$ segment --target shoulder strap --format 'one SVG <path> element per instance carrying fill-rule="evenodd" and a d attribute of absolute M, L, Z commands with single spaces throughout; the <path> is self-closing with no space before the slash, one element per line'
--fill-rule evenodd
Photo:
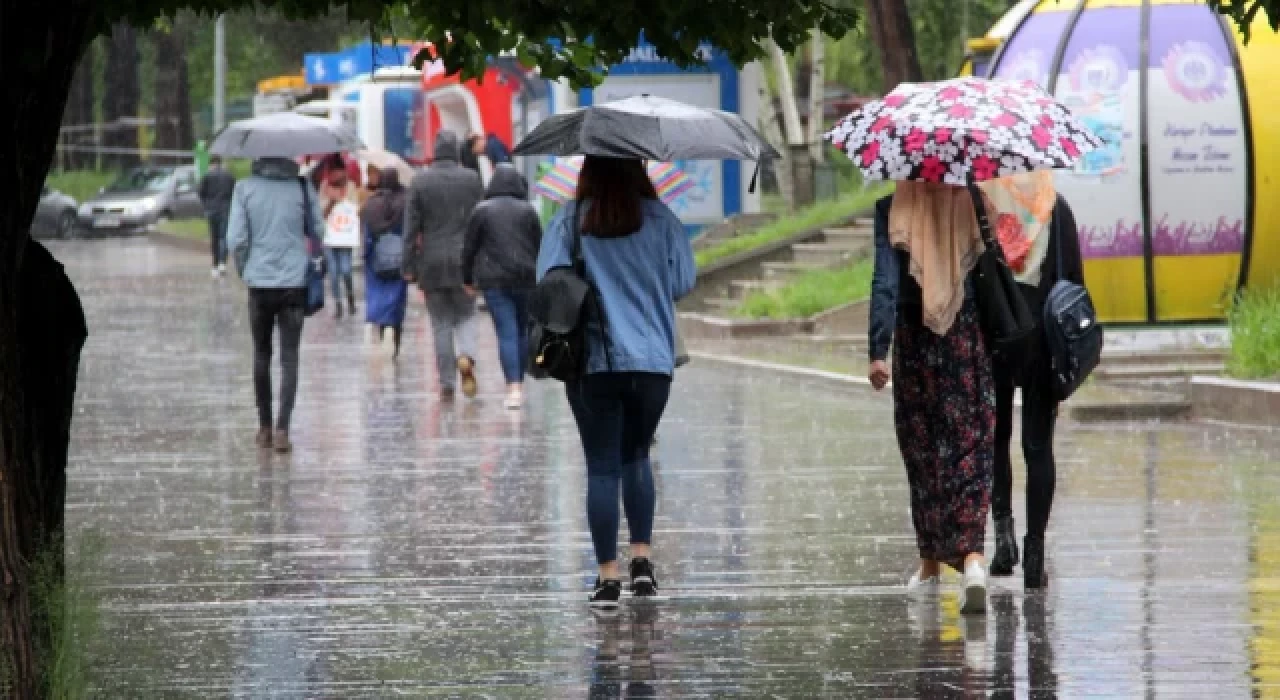
<path fill-rule="evenodd" d="M 606 359 L 606 364 L 608 371 L 613 372 L 611 345 L 611 339 L 608 332 L 603 303 L 596 285 L 587 277 L 585 258 L 583 250 L 582 235 L 580 230 L 581 202 L 575 201 L 570 223 L 571 231 L 573 238 L 571 245 L 571 258 L 573 266 L 578 275 L 587 283 L 589 290 L 589 298 L 594 308 L 600 336 Z"/>
<path fill-rule="evenodd" d="M 1052 215 L 1052 224 L 1050 228 L 1051 234 L 1054 240 L 1055 256 L 1057 278 L 1056 282 L 1064 279 L 1064 265 L 1062 253 L 1062 245 L 1061 241 L 1062 235 L 1062 218 L 1058 214 L 1060 199 L 1055 198 L 1055 203 Z"/>
<path fill-rule="evenodd" d="M 303 213 L 303 227 L 304 237 L 313 241 L 316 237 L 316 233 L 313 228 L 313 222 L 311 218 L 311 213 L 309 191 L 308 184 L 305 178 L 299 177 L 299 183 L 302 191 Z"/>
<path fill-rule="evenodd" d="M 970 183 L 968 187 L 983 242 L 987 247 L 995 250 L 997 255 L 1003 260 L 1003 251 L 993 236 L 987 212 L 981 191 L 977 185 Z"/>

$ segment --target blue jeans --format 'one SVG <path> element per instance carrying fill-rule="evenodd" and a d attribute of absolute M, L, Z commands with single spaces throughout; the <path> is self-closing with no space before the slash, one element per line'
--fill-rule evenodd
<path fill-rule="evenodd" d="M 352 289 L 353 261 L 353 252 L 352 248 L 325 247 L 328 269 L 333 297 L 336 303 L 340 304 L 342 297 L 342 281 L 345 280 L 349 295 Z"/>
<path fill-rule="evenodd" d="M 499 343 L 500 359 L 505 379 L 508 384 L 522 383 L 524 377 L 528 355 L 527 316 L 527 300 L 529 291 L 524 289 L 485 290 L 484 295 Z"/>
<path fill-rule="evenodd" d="M 651 540 L 656 497 L 649 454 L 652 440 L 669 398 L 671 378 L 665 375 L 641 373 L 593 373 L 567 384 L 566 391 L 583 445 L 588 470 L 587 515 L 598 564 L 603 564 L 617 560 L 618 504 L 620 487 L 632 544 L 649 544 Z"/>

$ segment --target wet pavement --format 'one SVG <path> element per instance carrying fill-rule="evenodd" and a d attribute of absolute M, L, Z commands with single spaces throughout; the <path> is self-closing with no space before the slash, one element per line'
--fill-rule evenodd
<path fill-rule="evenodd" d="M 250 350 L 243 291 L 236 281 L 211 282 L 204 257 L 134 239 L 55 245 L 85 300 L 91 331 L 82 373 L 69 476 L 68 525 L 72 541 L 96 541 L 98 556 L 80 561 L 102 598 L 100 639 L 92 646 L 93 682 L 101 697 L 265 698 L 510 697 L 542 698 L 681 697 L 1280 697 L 1280 438 L 1273 433 L 1184 424 L 1061 428 L 1060 483 L 1049 543 L 1050 590 L 1025 596 L 1018 578 L 994 581 L 988 617 L 963 620 L 950 596 L 932 605 L 907 603 L 900 587 L 914 562 L 905 477 L 895 447 L 887 399 L 852 389 L 697 362 L 679 373 L 657 451 L 658 511 L 654 553 L 669 601 L 599 620 L 583 604 L 594 571 L 584 513 L 584 467 L 568 407 L 555 384 L 534 385 L 524 413 L 504 411 L 492 334 L 485 323 L 480 401 L 438 404 L 425 319 L 416 305 L 398 366 L 364 344 L 360 325 L 323 316 L 306 324 L 292 457 L 264 456 L 255 449 Z"/>

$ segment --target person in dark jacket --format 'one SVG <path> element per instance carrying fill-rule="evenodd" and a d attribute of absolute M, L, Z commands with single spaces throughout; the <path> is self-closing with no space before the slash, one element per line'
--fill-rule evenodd
<path fill-rule="evenodd" d="M 536 282 L 536 262 L 542 235 L 541 223 L 536 210 L 528 200 L 528 187 L 524 178 L 513 165 L 505 163 L 497 167 L 486 193 L 486 200 L 475 209 L 469 223 L 462 258 L 463 283 L 474 293 L 475 286 L 482 290 L 498 337 L 502 367 L 508 387 L 508 395 L 504 405 L 509 409 L 519 409 L 523 401 L 522 387 L 528 353 L 526 327 L 528 294 Z"/>
<path fill-rule="evenodd" d="M 236 184 L 236 178 L 222 166 L 221 157 L 215 156 L 211 160 L 210 169 L 201 181 L 198 191 L 209 224 L 212 258 L 212 274 L 215 279 L 224 276 L 226 269 L 227 246 L 226 239 L 233 192 Z"/>
<path fill-rule="evenodd" d="M 907 583 L 907 593 L 915 598 L 938 595 L 942 563 L 964 573 L 961 613 L 980 613 L 986 610 L 986 575 L 983 555 L 993 467 L 996 402 L 992 369 L 978 315 L 972 272 L 983 247 L 970 196 L 964 188 L 900 181 L 896 193 L 877 202 L 874 229 L 875 251 L 869 331 L 870 351 L 870 382 L 879 391 L 893 378 L 894 420 L 900 449 L 907 472 L 920 566 Z M 886 359 L 893 345 L 892 373 Z"/>
<path fill-rule="evenodd" d="M 470 398 L 476 394 L 475 361 L 476 301 L 464 287 L 461 260 L 468 221 L 475 207 L 484 197 L 484 187 L 479 174 L 459 165 L 460 150 L 457 136 L 445 129 L 437 135 L 432 166 L 414 176 L 406 201 L 404 234 L 408 237 L 404 265 L 406 278 L 416 282 L 425 295 L 428 312 L 431 317 L 441 398 L 452 399 L 460 375 L 462 392 Z"/>
<path fill-rule="evenodd" d="M 473 171 L 483 176 L 479 160 L 479 155 L 483 154 L 484 150 L 483 145 L 483 137 L 474 134 L 469 136 L 461 145 L 459 155 L 459 161 L 464 167 Z"/>
<path fill-rule="evenodd" d="M 402 236 L 407 195 L 399 180 L 399 174 L 393 167 L 377 173 L 376 180 L 370 170 L 370 181 L 377 181 L 377 189 L 366 203 L 360 215 L 364 235 L 366 322 L 378 330 L 377 336 L 385 343 L 387 339 L 387 331 L 391 330 L 392 358 L 398 358 L 407 303 L 407 284 L 403 278 L 386 278 L 377 274 L 374 262 L 378 241 L 384 236 Z"/>
<path fill-rule="evenodd" d="M 996 384 L 997 408 L 995 463 L 992 498 L 992 512 L 996 533 L 996 551 L 989 570 L 993 576 L 1010 576 L 1019 560 L 1011 503 L 1012 477 L 1011 446 L 1015 388 L 1022 388 L 1022 449 L 1027 468 L 1026 491 L 1027 530 L 1023 550 L 1023 569 L 1025 589 L 1037 589 L 1047 585 L 1044 564 L 1044 541 L 1055 489 L 1056 473 L 1052 442 L 1059 407 L 1053 390 L 1047 338 L 1042 330 L 1028 348 L 1029 354 L 1015 366 L 1003 358 L 996 358 L 993 367 Z M 1050 290 L 1062 278 L 1083 286 L 1083 269 L 1077 229 L 1073 214 L 1065 199 L 1049 189 L 1045 210 L 1052 201 L 1051 219 L 1039 222 L 1045 240 L 1032 249 L 1031 257 L 1021 270 L 1011 261 L 1035 319 L 1042 319 L 1045 300 Z M 1007 257 L 1010 246 L 1004 245 Z"/>

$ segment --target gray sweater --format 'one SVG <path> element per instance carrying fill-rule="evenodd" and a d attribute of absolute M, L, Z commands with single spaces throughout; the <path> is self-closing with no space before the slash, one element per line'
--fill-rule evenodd
<path fill-rule="evenodd" d="M 459 165 L 458 139 L 452 132 L 442 131 L 437 135 L 433 165 L 414 176 L 410 186 L 406 203 L 404 231 L 407 245 L 403 268 L 423 290 L 454 289 L 463 285 L 461 261 L 468 220 L 473 210 L 483 197 L 484 188 L 480 175 Z"/>

